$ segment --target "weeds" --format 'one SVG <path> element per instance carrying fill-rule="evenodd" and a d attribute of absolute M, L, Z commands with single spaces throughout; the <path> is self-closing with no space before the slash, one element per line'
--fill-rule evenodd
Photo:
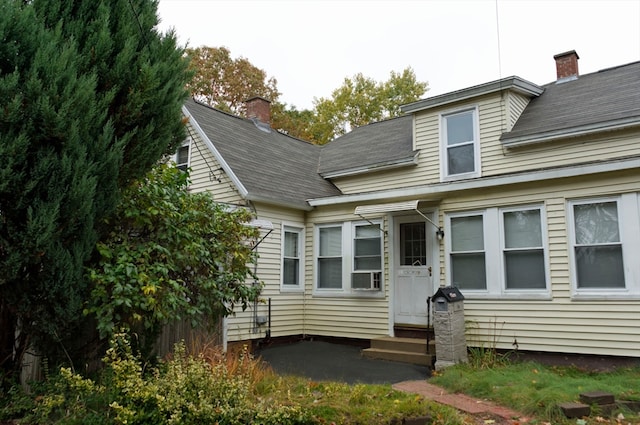
<path fill-rule="evenodd" d="M 132 350 L 125 334 L 118 334 L 114 338 L 104 359 L 105 369 L 97 379 L 88 379 L 68 369 L 62 369 L 57 373 L 49 373 L 46 381 L 34 386 L 33 395 L 25 394 L 15 387 L 8 400 L 0 401 L 0 419 L 19 419 L 21 424 L 65 425 L 70 424 L 108 425 L 115 424 L 255 424 L 259 425 L 340 424 L 387 425 L 392 420 L 428 415 L 435 417 L 434 424 L 463 425 L 465 418 L 454 409 L 424 400 L 422 397 L 393 390 L 389 385 L 350 385 L 334 382 L 316 382 L 296 377 L 279 376 L 257 359 L 253 359 L 246 346 L 225 353 L 213 346 L 191 344 L 188 351 L 184 344 L 177 345 L 172 355 L 156 367 L 143 367 L 139 357 Z"/>

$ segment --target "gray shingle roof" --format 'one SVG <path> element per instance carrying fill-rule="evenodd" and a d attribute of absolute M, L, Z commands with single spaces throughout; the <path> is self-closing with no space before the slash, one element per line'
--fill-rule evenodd
<path fill-rule="evenodd" d="M 413 144 L 412 115 L 406 115 L 400 117 L 370 124 L 357 128 L 323 146 L 320 158 L 319 173 L 324 176 L 368 170 L 412 161 L 416 153 L 412 148 Z"/>
<path fill-rule="evenodd" d="M 317 172 L 321 147 L 285 135 L 274 130 L 267 132 L 257 127 L 252 120 L 230 115 L 190 99 L 184 105 L 247 190 L 249 199 L 257 199 L 282 205 L 301 208 L 309 207 L 305 199 L 339 195 L 340 191 L 331 183 L 323 179 Z"/>
<path fill-rule="evenodd" d="M 559 84 L 551 83 L 544 86 L 544 91 L 539 97 L 532 99 L 510 132 L 503 135 L 501 140 L 506 144 L 529 140 L 534 141 L 545 136 L 569 134 L 584 130 L 595 130 L 615 124 L 633 123 L 640 124 L 640 61 L 579 76 L 576 80 L 568 81 Z"/>

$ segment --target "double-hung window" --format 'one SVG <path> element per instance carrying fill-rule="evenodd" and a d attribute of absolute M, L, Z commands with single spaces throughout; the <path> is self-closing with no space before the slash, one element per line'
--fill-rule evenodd
<path fill-rule="evenodd" d="M 487 290 L 486 266 L 484 232 L 484 214 L 476 214 L 474 215 L 451 217 L 450 222 L 450 238 L 451 242 L 450 259 L 451 281 L 452 285 L 461 289 L 478 290 Z"/>
<path fill-rule="evenodd" d="M 469 109 L 441 115 L 441 160 L 442 176 L 443 180 L 462 178 L 478 177 L 480 174 L 480 153 L 479 142 L 478 113 L 476 108 Z"/>
<path fill-rule="evenodd" d="M 545 226 L 542 207 L 535 206 L 526 207 L 492 208 L 476 212 L 447 214 L 446 218 L 449 229 L 447 247 L 450 284 L 461 289 L 466 296 L 487 296 L 518 297 L 527 296 L 535 298 L 548 297 L 548 269 Z"/>
<path fill-rule="evenodd" d="M 318 228 L 318 241 L 317 272 L 317 287 L 320 289 L 342 289 L 342 277 L 343 279 L 342 260 L 343 253 L 342 246 L 342 225 L 335 225 L 331 226 L 322 226 Z"/>
<path fill-rule="evenodd" d="M 546 289 L 546 269 L 545 264 L 541 212 L 540 208 L 521 209 L 502 211 L 502 220 L 503 238 L 502 236 L 505 286 L 505 290 L 527 290 Z"/>
<path fill-rule="evenodd" d="M 173 161 L 175 162 L 177 168 L 183 171 L 186 171 L 190 165 L 190 151 L 191 139 L 189 138 L 180 146 L 173 157 Z"/>
<path fill-rule="evenodd" d="M 382 222 L 345 222 L 338 224 L 325 224 L 316 226 L 316 285 L 317 293 L 334 294 L 338 292 L 345 294 L 364 296 L 368 293 L 373 296 L 380 293 L 382 287 L 383 265 L 383 233 L 380 227 Z"/>
<path fill-rule="evenodd" d="M 282 277 L 281 286 L 282 290 L 301 290 L 303 286 L 302 283 L 304 278 L 303 271 L 304 260 L 303 253 L 303 228 L 284 225 L 282 233 Z"/>
<path fill-rule="evenodd" d="M 352 285 L 352 289 L 380 289 L 381 285 L 382 257 L 382 252 L 381 233 L 379 225 L 371 224 L 354 224 L 353 254 L 353 262 Z"/>
<path fill-rule="evenodd" d="M 572 269 L 573 298 L 581 299 L 617 299 L 640 299 L 640 262 L 637 255 L 640 250 L 640 193 L 626 193 L 621 195 L 604 198 L 569 201 L 567 214 L 570 246 L 569 253 Z"/>

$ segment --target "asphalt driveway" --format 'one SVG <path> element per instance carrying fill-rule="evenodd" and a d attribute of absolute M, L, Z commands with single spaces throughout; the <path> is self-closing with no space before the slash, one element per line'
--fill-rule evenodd
<path fill-rule="evenodd" d="M 391 384 L 404 381 L 425 379 L 430 376 L 430 369 L 425 366 L 416 365 L 380 360 L 369 359 L 362 356 L 360 347 L 320 341 L 303 341 L 264 347 L 254 353 L 259 356 L 279 374 L 303 376 L 316 381 L 337 381 L 352 384 L 358 383 L 371 384 Z"/>

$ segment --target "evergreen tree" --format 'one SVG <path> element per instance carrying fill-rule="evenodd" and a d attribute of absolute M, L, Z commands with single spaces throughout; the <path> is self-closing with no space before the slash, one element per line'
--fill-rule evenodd
<path fill-rule="evenodd" d="M 58 350 L 68 353 L 78 339 L 78 326 L 83 321 L 82 309 L 90 291 L 83 272 L 99 237 L 109 229 L 101 227 L 118 203 L 121 189 L 142 176 L 165 154 L 173 151 L 184 138 L 180 108 L 186 96 L 184 87 L 188 79 L 187 64 L 173 34 L 157 33 L 156 1 L 148 0 L 0 0 L 0 155 L 4 159 L 0 171 L 0 368 L 6 373 L 19 370 L 23 350 L 32 346 L 42 354 L 54 356 Z"/>

